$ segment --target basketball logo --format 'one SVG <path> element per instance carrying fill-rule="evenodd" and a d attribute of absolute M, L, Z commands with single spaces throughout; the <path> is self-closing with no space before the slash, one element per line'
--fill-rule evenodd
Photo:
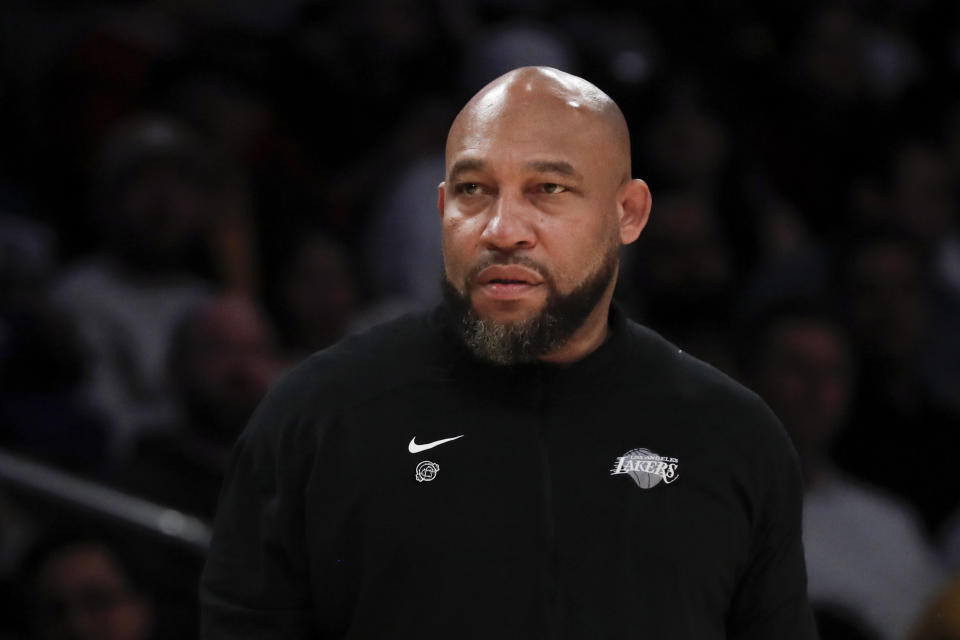
<path fill-rule="evenodd" d="M 645 448 L 636 448 L 621 456 L 616 458 L 615 465 L 611 471 L 611 475 L 626 474 L 642 489 L 651 489 L 662 481 L 666 484 L 670 484 L 678 478 L 678 471 L 679 463 L 677 459 L 658 455 Z"/>

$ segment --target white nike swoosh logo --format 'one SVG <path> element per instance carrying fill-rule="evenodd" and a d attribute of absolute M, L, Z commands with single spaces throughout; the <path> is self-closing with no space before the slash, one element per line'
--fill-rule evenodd
<path fill-rule="evenodd" d="M 434 441 L 429 443 L 422 444 L 418 444 L 417 445 L 415 435 L 411 440 L 408 446 L 409 453 L 415 454 L 435 447 L 440 445 L 463 437 L 464 434 L 453 437 Z"/>

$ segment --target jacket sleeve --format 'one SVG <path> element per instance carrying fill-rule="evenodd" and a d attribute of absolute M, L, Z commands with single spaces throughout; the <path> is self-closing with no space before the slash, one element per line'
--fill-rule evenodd
<path fill-rule="evenodd" d="M 728 639 L 733 640 L 815 640 L 818 636 L 807 594 L 807 580 L 801 532 L 802 504 L 802 480 L 796 454 L 783 428 L 770 411 L 764 407 L 764 412 L 769 418 L 766 433 L 774 435 L 760 452 L 758 482 L 758 520 L 754 529 L 750 557 L 743 571 L 728 617 Z"/>
<path fill-rule="evenodd" d="M 281 640 L 293 640 L 315 637 L 311 614 L 303 508 L 304 479 L 311 447 L 305 434 L 319 426 L 299 415 L 295 407 L 304 402 L 294 385 L 281 383 L 261 404 L 235 447 L 230 469 L 221 493 L 211 546 L 200 582 L 201 636 L 202 640 Z"/>

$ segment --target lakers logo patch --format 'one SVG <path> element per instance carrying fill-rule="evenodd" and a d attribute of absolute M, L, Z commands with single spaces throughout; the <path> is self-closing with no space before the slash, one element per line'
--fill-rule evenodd
<path fill-rule="evenodd" d="M 679 478 L 679 462 L 677 458 L 662 456 L 643 448 L 638 448 L 616 458 L 611 475 L 627 474 L 640 487 L 644 489 L 651 489 L 662 481 L 666 484 L 671 484 Z"/>

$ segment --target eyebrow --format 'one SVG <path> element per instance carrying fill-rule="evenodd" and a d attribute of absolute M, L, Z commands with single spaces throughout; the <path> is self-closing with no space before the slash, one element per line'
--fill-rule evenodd
<path fill-rule="evenodd" d="M 452 182 L 458 174 L 471 171 L 480 171 L 486 168 L 486 163 L 478 159 L 467 158 L 456 161 L 450 169 L 448 180 Z"/>
<path fill-rule="evenodd" d="M 532 161 L 527 163 L 527 168 L 540 172 L 552 173 L 575 178 L 580 178 L 581 176 L 570 163 L 563 161 Z"/>
<path fill-rule="evenodd" d="M 578 179 L 582 177 L 569 162 L 563 161 L 539 160 L 526 163 L 526 168 L 535 171 L 543 173 L 553 173 Z M 485 169 L 487 165 L 483 160 L 472 158 L 465 158 L 455 162 L 451 168 L 449 178 L 451 182 L 461 173 L 472 171 L 481 171 Z"/>

